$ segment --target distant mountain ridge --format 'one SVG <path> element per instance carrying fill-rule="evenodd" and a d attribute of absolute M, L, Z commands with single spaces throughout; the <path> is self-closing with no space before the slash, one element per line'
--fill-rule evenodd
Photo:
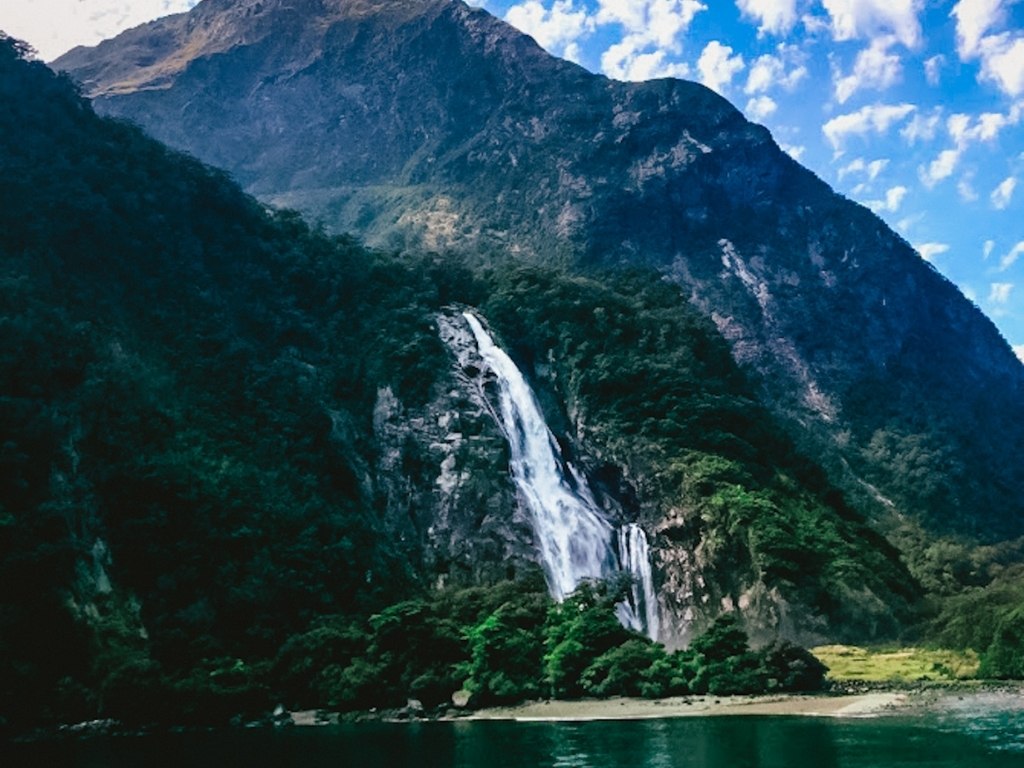
<path fill-rule="evenodd" d="M 885 518 L 892 509 L 932 530 L 993 539 L 1024 534 L 1024 468 L 1011 458 L 1024 444 L 1024 368 L 989 320 L 871 212 L 839 196 L 781 151 L 764 128 L 750 123 L 722 98 L 700 85 L 673 79 L 631 84 L 610 81 L 547 55 L 529 38 L 484 12 L 454 0 L 395 2 L 388 0 L 204 0 L 192 12 L 150 23 L 91 49 L 77 48 L 53 64 L 78 78 L 100 112 L 135 120 L 158 138 L 231 172 L 249 191 L 272 203 L 295 207 L 338 231 L 350 231 L 387 248 L 511 254 L 527 262 L 569 263 L 580 269 L 650 264 L 674 281 L 730 341 L 735 359 L 760 375 L 766 397 L 807 449 L 819 455 L 848 493 Z"/>

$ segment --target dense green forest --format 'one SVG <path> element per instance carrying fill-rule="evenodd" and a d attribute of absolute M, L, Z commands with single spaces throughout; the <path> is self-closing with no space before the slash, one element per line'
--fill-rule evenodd
<path fill-rule="evenodd" d="M 437 705 L 463 686 L 478 704 L 532 697 L 814 688 L 823 672 L 805 652 L 781 642 L 751 652 L 742 628 L 729 617 L 710 624 L 686 651 L 673 653 L 617 626 L 613 612 L 617 585 L 587 585 L 561 606 L 547 600 L 538 570 L 511 582 L 437 590 L 408 545 L 388 535 L 374 481 L 373 407 L 380 387 L 387 386 L 411 409 L 428 401 L 451 367 L 433 318 L 451 304 L 479 306 L 509 349 L 564 408 L 551 417 L 584 421 L 596 456 L 627 471 L 639 494 L 690 510 L 681 541 L 705 544 L 708 574 L 724 583 L 741 574 L 826 618 L 840 635 L 891 635 L 915 619 L 922 591 L 895 551 L 829 485 L 820 469 L 785 441 L 713 329 L 686 308 L 676 291 L 648 273 L 589 274 L 473 264 L 435 254 L 399 257 L 365 249 L 349 237 L 329 237 L 288 212 L 268 211 L 222 173 L 162 147 L 133 126 L 96 117 L 69 81 L 28 60 L 21 45 L 3 38 L 0 50 L 0 462 L 0 720 L 12 726 L 114 715 L 128 720 L 219 721 L 275 705 L 351 708 L 401 705 L 409 695 Z M 948 599 L 995 607 L 989 634 L 948 637 L 984 650 L 993 674 L 1019 674 L 1021 640 L 1016 578 L 1009 570 L 981 603 L 951 592 Z"/>

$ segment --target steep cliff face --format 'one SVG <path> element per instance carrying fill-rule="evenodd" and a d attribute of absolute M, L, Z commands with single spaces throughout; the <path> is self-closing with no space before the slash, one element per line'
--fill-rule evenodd
<path fill-rule="evenodd" d="M 537 547 L 525 511 L 520 507 L 508 475 L 508 447 L 493 416 L 493 405 L 486 399 L 484 375 L 471 334 L 462 322 L 449 314 L 439 313 L 436 318 L 437 330 L 451 357 L 430 401 L 419 407 L 406 407 L 386 385 L 378 391 L 373 416 L 373 437 L 376 448 L 375 485 L 390 533 L 408 544 L 421 572 L 438 587 L 492 583 L 521 576 L 525 570 L 539 570 Z"/>
<path fill-rule="evenodd" d="M 100 112 L 133 119 L 160 139 L 230 171 L 251 192 L 388 247 L 510 254 L 528 261 L 558 261 L 581 269 L 646 265 L 668 275 L 729 340 L 735 359 L 755 373 L 777 416 L 858 503 L 891 522 L 893 510 L 933 531 L 997 538 L 1024 533 L 1024 467 L 1011 458 L 1024 439 L 1024 368 L 990 322 L 874 215 L 837 195 L 780 150 L 765 129 L 747 122 L 728 102 L 695 83 L 667 80 L 638 84 L 615 83 L 547 55 L 529 39 L 482 11 L 453 0 L 394 2 L 205 0 L 190 13 L 152 23 L 92 49 L 76 49 L 54 64 L 81 80 Z"/>

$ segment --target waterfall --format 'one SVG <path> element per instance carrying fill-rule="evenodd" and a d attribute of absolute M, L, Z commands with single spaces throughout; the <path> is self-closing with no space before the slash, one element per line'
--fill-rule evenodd
<path fill-rule="evenodd" d="M 463 316 L 472 331 L 481 358 L 498 379 L 498 422 L 509 443 L 511 476 L 531 516 L 549 589 L 554 599 L 561 601 L 585 579 L 606 579 L 621 570 L 629 572 L 634 580 L 632 599 L 619 604 L 616 613 L 623 624 L 656 639 L 658 630 L 657 605 L 653 589 L 646 537 L 638 526 L 631 524 L 616 532 L 614 526 L 604 517 L 583 474 L 562 456 L 561 450 L 547 425 L 533 391 L 514 362 L 493 340 L 475 315 L 466 311 Z"/>
<path fill-rule="evenodd" d="M 642 620 L 642 627 L 633 627 L 641 631 L 646 630 L 647 636 L 656 640 L 660 631 L 656 596 L 654 592 L 647 537 L 644 531 L 633 522 L 620 528 L 618 532 L 619 552 L 623 570 L 629 572 L 633 576 L 631 602 L 633 620 Z M 629 617 L 624 617 L 620 610 L 620 621 L 626 624 Z"/>

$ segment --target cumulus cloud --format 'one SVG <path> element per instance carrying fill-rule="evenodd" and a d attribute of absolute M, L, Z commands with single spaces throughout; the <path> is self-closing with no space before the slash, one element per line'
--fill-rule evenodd
<path fill-rule="evenodd" d="M 778 105 L 772 98 L 766 95 L 761 95 L 751 98 L 747 103 L 745 111 L 749 119 L 756 121 L 761 121 L 765 119 L 775 112 Z"/>
<path fill-rule="evenodd" d="M 944 55 L 938 54 L 925 60 L 924 65 L 927 82 L 934 87 L 940 84 L 942 68 L 945 66 L 946 60 Z"/>
<path fill-rule="evenodd" d="M 527 0 L 510 8 L 504 17 L 507 22 L 534 38 L 538 44 L 553 54 L 572 59 L 578 59 L 579 41 L 594 29 L 594 21 L 588 14 L 585 8 L 576 8 L 573 0 L 556 0 L 549 10 L 538 0 Z"/>
<path fill-rule="evenodd" d="M 907 118 L 917 108 L 909 103 L 898 104 L 878 104 L 866 106 L 855 112 L 837 116 L 825 123 L 822 129 L 827 139 L 837 154 L 841 153 L 848 138 L 852 136 L 866 136 L 873 133 L 879 135 L 887 133 L 892 126 Z"/>
<path fill-rule="evenodd" d="M 1022 345 L 1017 345 L 1013 346 L 1013 350 L 1017 357 L 1024 363 L 1024 344 L 1020 344 Z"/>
<path fill-rule="evenodd" d="M 1009 7 L 1018 0 L 959 0 L 950 14 L 956 19 L 957 39 L 957 52 L 962 62 L 980 60 L 979 80 L 991 82 L 1006 94 L 1016 97 L 1024 93 L 1024 33 L 1019 29 L 997 32 L 1006 22 L 1009 15 Z"/>
<path fill-rule="evenodd" d="M 947 131 L 958 147 L 965 148 L 973 143 L 994 141 L 1005 128 L 1019 124 L 1024 116 L 1024 102 L 1015 102 L 1006 113 L 987 112 L 974 117 L 966 114 L 958 113 L 950 116 L 946 122 Z"/>
<path fill-rule="evenodd" d="M 948 244 L 935 242 L 928 242 L 919 244 L 913 246 L 925 261 L 932 262 L 936 256 L 938 256 L 949 251 L 950 247 Z"/>
<path fill-rule="evenodd" d="M 615 79 L 634 80 L 668 76 L 682 77 L 689 74 L 689 67 L 682 63 L 671 62 L 669 58 L 681 53 L 683 36 L 698 13 L 707 10 L 707 5 L 696 0 L 598 0 L 598 9 L 593 18 L 596 26 L 620 26 L 624 33 L 621 39 L 609 47 L 601 56 L 602 72 Z"/>
<path fill-rule="evenodd" d="M 802 145 L 792 145 L 781 143 L 780 146 L 783 150 L 795 160 L 799 162 L 806 151 L 806 147 Z"/>
<path fill-rule="evenodd" d="M 851 73 L 844 76 L 837 71 L 834 80 L 834 92 L 837 103 L 843 104 L 858 91 L 865 89 L 884 90 L 900 80 L 902 73 L 902 63 L 900 57 L 890 51 L 897 39 L 892 36 L 881 36 L 872 40 L 869 47 L 859 52 L 856 58 Z"/>
<path fill-rule="evenodd" d="M 599 24 L 617 24 L 622 26 L 629 35 L 636 36 L 645 42 L 663 48 L 669 49 L 678 44 L 679 38 L 688 28 L 698 13 L 708 9 L 704 3 L 693 0 L 598 0 L 598 10 L 595 21 Z"/>
<path fill-rule="evenodd" d="M 931 141 L 936 136 L 942 120 L 942 107 L 937 107 L 929 114 L 915 113 L 912 118 L 900 131 L 900 135 L 910 144 L 914 144 L 920 141 Z"/>
<path fill-rule="evenodd" d="M 918 16 L 923 6 L 923 0 L 823 0 L 822 3 L 829 15 L 833 38 L 838 41 L 875 38 L 880 35 L 892 35 L 907 48 L 916 48 L 921 40 L 921 27 Z"/>
<path fill-rule="evenodd" d="M 641 81 L 664 77 L 673 77 L 684 78 L 690 76 L 690 67 L 684 62 L 674 62 L 669 60 L 668 55 L 663 49 L 642 53 L 632 42 L 624 41 L 610 47 L 602 56 L 602 68 L 605 73 L 616 79 L 628 81 Z"/>
<path fill-rule="evenodd" d="M 878 159 L 868 162 L 861 158 L 857 158 L 838 170 L 838 177 L 840 181 L 845 177 L 852 174 L 862 173 L 866 175 L 869 182 L 875 180 L 878 176 L 889 164 L 889 159 L 885 158 Z"/>
<path fill-rule="evenodd" d="M 1014 265 L 1021 255 L 1024 254 L 1024 241 L 1019 241 L 1008 253 L 1004 255 L 1000 261 L 999 271 L 1005 271 Z"/>
<path fill-rule="evenodd" d="M 944 150 L 930 163 L 919 167 L 919 176 L 923 184 L 930 188 L 953 175 L 963 155 L 974 143 L 994 141 L 1005 127 L 1018 124 L 1024 115 L 1024 106 L 1019 102 L 1014 104 L 1006 114 L 988 112 L 975 117 L 961 113 L 951 115 L 946 121 L 946 129 L 955 146 Z M 1016 182 L 1008 179 L 1004 184 L 1009 184 L 1009 188 L 1000 192 L 999 188 L 992 194 L 992 203 L 998 208 L 1007 205 Z M 963 199 L 976 199 L 976 194 L 966 178 L 958 187 Z M 909 137 L 911 125 L 900 132 Z M 929 124 L 929 130 L 937 127 Z"/>
<path fill-rule="evenodd" d="M 1005 93 L 1013 97 L 1020 96 L 1024 91 L 1024 35 L 1005 33 L 999 35 L 982 38 L 982 65 L 980 78 L 993 83 Z"/>
<path fill-rule="evenodd" d="M 992 192 L 990 198 L 993 207 L 997 210 L 1004 210 L 1010 205 L 1017 182 L 1016 177 L 1010 176 L 1003 180 Z"/>
<path fill-rule="evenodd" d="M 712 40 L 704 48 L 698 60 L 697 65 L 701 82 L 708 87 L 720 93 L 724 93 L 725 89 L 729 86 L 736 75 L 743 70 L 745 66 L 742 56 L 734 53 L 732 48 L 723 44 L 716 40 Z"/>
<path fill-rule="evenodd" d="M 988 301 L 993 304 L 1007 304 L 1014 288 L 1014 283 L 992 283 L 990 286 L 990 292 L 988 297 Z"/>
<path fill-rule="evenodd" d="M 905 186 L 899 185 L 888 189 L 884 199 L 878 200 L 871 200 L 864 203 L 873 211 L 880 214 L 884 212 L 895 213 L 898 211 L 903 201 L 909 190 Z"/>
<path fill-rule="evenodd" d="M 196 5 L 198 0 L 108 0 L 102 2 L 83 2 L 79 0 L 4 0 L 4 31 L 14 37 L 30 41 L 42 59 L 48 62 L 76 45 L 94 45 L 127 29 L 158 17 L 186 11 Z"/>
<path fill-rule="evenodd" d="M 750 67 L 744 92 L 749 95 L 766 92 L 776 87 L 780 87 L 787 91 L 793 91 L 799 83 L 808 76 L 808 70 L 805 65 L 806 55 L 795 45 L 780 44 L 777 48 L 777 53 L 761 55 L 753 61 Z"/>
<path fill-rule="evenodd" d="M 961 0 L 954 7 L 950 15 L 956 19 L 957 51 L 962 60 L 968 60 L 975 57 L 979 54 L 982 40 L 986 33 L 1005 19 L 1005 10 L 1003 0 Z"/>
<path fill-rule="evenodd" d="M 737 0 L 737 4 L 743 16 L 757 21 L 759 34 L 767 33 L 781 35 L 790 31 L 794 26 L 797 20 L 797 0 Z"/>
<path fill-rule="evenodd" d="M 961 155 L 961 149 L 948 149 L 942 151 L 932 162 L 919 168 L 919 177 L 924 185 L 931 188 L 953 174 L 959 162 Z"/>
<path fill-rule="evenodd" d="M 978 200 L 979 196 L 973 185 L 972 180 L 967 174 L 957 182 L 957 191 L 960 198 L 965 202 L 973 202 Z"/>

